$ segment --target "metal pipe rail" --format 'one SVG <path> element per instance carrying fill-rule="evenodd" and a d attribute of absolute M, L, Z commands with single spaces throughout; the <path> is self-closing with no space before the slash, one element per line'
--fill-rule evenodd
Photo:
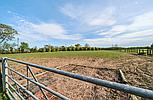
<path fill-rule="evenodd" d="M 22 100 L 26 100 L 20 95 L 22 94 L 19 94 L 16 90 L 11 84 L 7 82 L 6 84 L 7 84 L 12 88 L 10 89 L 14 89 L 13 90 L 21 99 Z"/>
<path fill-rule="evenodd" d="M 60 94 L 59 93 L 54 91 L 49 88 L 48 88 L 42 84 L 41 84 L 30 78 L 25 76 L 25 75 L 22 74 L 16 71 L 11 68 L 7 67 L 7 68 L 20 76 L 28 80 L 36 85 L 37 85 L 42 88 L 50 92 L 56 96 L 62 99 L 67 100 L 68 100 L 68 98 Z"/>
<path fill-rule="evenodd" d="M 127 85 L 119 83 L 113 82 L 112 82 L 105 80 L 100 79 L 87 76 L 76 74 L 70 72 L 64 71 L 58 69 L 45 67 L 46 66 L 41 66 L 39 65 L 26 62 L 22 61 L 9 58 L 3 58 L 4 61 L 1 62 L 4 62 L 6 60 L 16 62 L 22 64 L 28 65 L 29 67 L 33 67 L 44 70 L 58 74 L 66 76 L 72 78 L 76 79 L 90 83 L 109 88 L 114 89 L 128 93 L 129 93 L 139 96 L 146 98 L 148 98 L 153 99 L 153 91 L 151 90 L 141 88 Z M 17 72 L 14 70 L 5 66 L 5 69 L 8 69 L 21 76 L 28 80 L 44 89 L 48 87 L 46 87 L 42 86 L 38 81 L 32 80 L 26 76 L 22 75 L 21 73 Z M 57 95 L 53 93 L 55 95 L 58 97 L 62 96 L 64 95 L 59 94 Z M 2 64 L 3 66 L 6 64 Z M 64 99 L 63 97 L 62 99 Z M 66 99 L 68 99 L 67 97 Z"/>
<path fill-rule="evenodd" d="M 15 83 L 26 93 L 30 95 L 33 99 L 38 100 L 39 100 L 37 97 L 25 88 L 12 78 L 8 75 L 5 75 L 9 78 Z"/>

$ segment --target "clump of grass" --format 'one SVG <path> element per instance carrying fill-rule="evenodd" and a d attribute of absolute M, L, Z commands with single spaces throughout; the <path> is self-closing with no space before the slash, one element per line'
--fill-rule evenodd
<path fill-rule="evenodd" d="M 10 100 L 8 98 L 2 90 L 2 85 L 0 85 L 0 100 Z"/>

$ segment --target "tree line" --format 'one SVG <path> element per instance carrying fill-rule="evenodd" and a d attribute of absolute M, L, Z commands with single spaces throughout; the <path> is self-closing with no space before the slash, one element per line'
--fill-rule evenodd
<path fill-rule="evenodd" d="M 0 48 L 0 53 L 5 54 L 20 53 L 27 53 L 42 52 L 51 52 L 66 51 L 89 51 L 104 50 L 116 50 L 131 49 L 153 49 L 153 43 L 151 46 L 143 47 L 130 47 L 126 48 L 120 47 L 109 47 L 105 48 L 99 47 L 92 47 L 88 44 L 87 43 L 83 46 L 82 46 L 79 44 L 77 44 L 69 46 L 60 46 L 46 45 L 42 46 L 44 47 L 39 48 L 35 46 L 35 47 L 30 48 L 28 43 L 24 42 L 21 42 L 18 48 L 15 46 L 18 46 L 14 43 L 10 44 L 11 43 L 4 42 L 2 46 Z"/>
<path fill-rule="evenodd" d="M 10 53 L 8 54 L 15 53 L 27 53 L 42 52 L 50 52 L 65 51 L 90 51 L 101 50 L 104 48 L 96 47 L 90 47 L 89 44 L 84 44 L 86 45 L 82 46 L 79 44 L 77 44 L 69 46 L 60 46 L 46 45 L 42 46 L 44 47 L 39 48 L 35 46 L 36 47 L 30 48 L 28 43 L 24 42 L 21 42 L 20 46 L 17 48 L 16 47 L 17 45 L 13 43 L 14 44 L 10 44 L 5 42 L 4 43 L 1 47 L 0 49 L 0 53 L 6 54 Z"/>

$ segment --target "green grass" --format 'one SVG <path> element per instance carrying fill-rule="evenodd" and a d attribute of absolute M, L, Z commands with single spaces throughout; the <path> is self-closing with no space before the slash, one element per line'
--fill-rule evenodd
<path fill-rule="evenodd" d="M 0 100 L 9 100 L 7 96 L 1 91 L 3 90 L 0 90 Z"/>
<path fill-rule="evenodd" d="M 2 83 L 0 79 L 0 100 L 8 100 L 8 98 L 4 93 L 2 89 Z M 0 78 L 1 78 L 1 77 L 0 76 Z"/>
<path fill-rule="evenodd" d="M 123 57 L 128 54 L 120 52 L 114 51 L 110 51 L 104 50 L 102 51 L 69 51 L 53 52 L 45 52 L 39 53 L 41 52 L 37 53 L 28 53 L 12 54 L 0 54 L 0 57 L 4 57 L 15 58 L 19 59 L 26 58 L 44 58 L 59 57 L 93 57 L 108 58 L 114 59 L 116 58 Z"/>

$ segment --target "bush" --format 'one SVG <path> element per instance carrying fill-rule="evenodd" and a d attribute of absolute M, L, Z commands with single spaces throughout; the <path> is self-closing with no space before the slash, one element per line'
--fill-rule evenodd
<path fill-rule="evenodd" d="M 56 52 L 56 50 L 57 49 L 53 48 L 52 47 L 51 52 Z"/>
<path fill-rule="evenodd" d="M 93 47 L 91 47 L 91 50 L 94 51 L 96 49 Z"/>
<path fill-rule="evenodd" d="M 72 51 L 75 51 L 75 47 L 74 48 L 73 46 Z"/>
<path fill-rule="evenodd" d="M 84 49 L 81 47 L 80 46 L 79 51 L 82 51 Z"/>
<path fill-rule="evenodd" d="M 75 50 L 78 51 L 81 49 L 78 47 L 77 46 Z"/>

